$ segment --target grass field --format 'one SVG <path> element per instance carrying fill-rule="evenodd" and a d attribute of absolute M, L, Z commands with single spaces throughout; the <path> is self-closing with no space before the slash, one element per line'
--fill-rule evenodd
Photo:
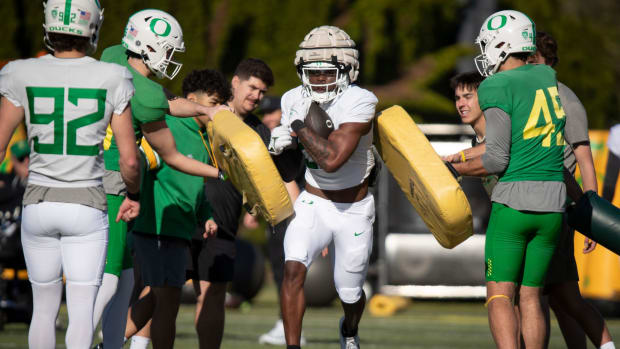
<path fill-rule="evenodd" d="M 388 349 L 405 348 L 493 348 L 494 346 L 488 327 L 486 310 L 480 302 L 418 302 L 414 301 L 408 308 L 389 318 L 376 318 L 367 313 L 360 324 L 361 347 L 365 349 L 374 348 Z M 257 338 L 272 327 L 277 318 L 278 310 L 273 286 L 266 286 L 252 304 L 240 310 L 228 310 L 226 316 L 226 326 L 222 349 L 243 349 L 261 347 L 257 342 Z M 337 328 L 341 312 L 340 307 L 336 303 L 333 307 L 308 309 L 304 322 L 304 332 L 309 344 L 304 348 L 339 348 Z M 197 340 L 193 325 L 193 306 L 186 304 L 181 307 L 177 322 L 176 348 L 197 348 Z M 3 332 L 0 332 L 0 348 L 27 348 L 27 326 L 23 324 L 8 324 Z M 553 320 L 550 348 L 565 348 L 557 323 Z M 620 319 L 607 319 L 613 338 L 620 338 Z M 58 348 L 64 348 L 64 332 L 58 331 L 57 336 Z M 64 306 L 61 312 L 61 319 L 66 325 L 66 312 Z M 589 349 L 594 347 L 589 343 Z"/>

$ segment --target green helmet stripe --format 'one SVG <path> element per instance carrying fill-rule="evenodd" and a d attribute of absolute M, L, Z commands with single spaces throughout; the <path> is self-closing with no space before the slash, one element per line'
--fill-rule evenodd
<path fill-rule="evenodd" d="M 72 0 L 66 0 L 65 6 L 64 19 L 63 17 L 64 23 L 64 25 L 69 25 L 70 23 L 71 4 Z"/>

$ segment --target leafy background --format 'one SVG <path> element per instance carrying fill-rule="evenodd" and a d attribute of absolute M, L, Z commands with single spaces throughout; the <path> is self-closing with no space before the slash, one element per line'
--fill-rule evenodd
<path fill-rule="evenodd" d="M 456 73 L 459 62 L 471 62 L 470 58 L 476 53 L 472 36 L 459 45 L 458 34 L 465 22 L 467 10 L 476 0 L 326 0 L 304 1 L 259 0 L 186 0 L 182 1 L 160 0 L 103 1 L 105 18 L 96 58 L 105 47 L 119 43 L 128 17 L 136 11 L 145 8 L 158 8 L 171 13 L 178 19 L 184 30 L 187 52 L 182 54 L 183 70 L 176 80 L 162 83 L 179 94 L 183 75 L 191 70 L 208 67 L 218 69 L 230 77 L 237 63 L 245 57 L 257 57 L 266 61 L 275 73 L 276 83 L 269 94 L 280 94 L 300 83 L 292 63 L 296 48 L 307 32 L 315 26 L 326 24 L 337 25 L 349 33 L 359 46 L 361 57 L 360 84 L 374 91 L 380 99 L 380 109 L 398 103 L 424 122 L 458 122 L 447 80 Z M 587 108 L 591 128 L 607 128 L 620 120 L 620 27 L 616 21 L 620 16 L 620 2 L 616 0 L 551 0 L 534 2 L 527 0 L 488 1 L 496 10 L 512 8 L 526 13 L 536 22 L 538 29 L 551 33 L 558 39 L 560 62 L 557 68 L 558 78 L 574 90 Z M 1 0 L 0 7 L 3 18 L 0 22 L 0 31 L 6 35 L 4 43 L 0 47 L 0 59 L 28 58 L 42 49 L 42 1 L 28 0 Z"/>

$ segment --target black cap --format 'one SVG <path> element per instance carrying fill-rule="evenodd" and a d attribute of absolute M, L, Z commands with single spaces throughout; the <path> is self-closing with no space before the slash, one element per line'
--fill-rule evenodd
<path fill-rule="evenodd" d="M 264 113 L 270 113 L 279 109 L 281 109 L 280 103 L 281 99 L 279 96 L 265 96 L 261 101 L 260 105 L 259 106 L 260 110 Z"/>

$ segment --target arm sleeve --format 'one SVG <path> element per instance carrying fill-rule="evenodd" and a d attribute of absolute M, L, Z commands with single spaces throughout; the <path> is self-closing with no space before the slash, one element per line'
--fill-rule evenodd
<path fill-rule="evenodd" d="M 504 172 L 508 165 L 510 157 L 511 137 L 511 125 L 510 116 L 502 110 L 498 108 L 491 108 L 484 111 L 484 115 L 486 122 L 486 150 L 482 157 L 482 162 L 484 167 L 489 173 L 498 174 Z"/>
<path fill-rule="evenodd" d="M 604 180 L 603 182 L 602 195 L 603 198 L 611 202 L 613 198 L 618 180 L 618 175 L 620 171 L 620 159 L 617 155 L 612 152 L 609 152 Z"/>
<path fill-rule="evenodd" d="M 118 115 L 123 112 L 133 96 L 135 91 L 134 88 L 131 74 L 126 68 L 122 68 L 120 82 L 116 87 L 112 103 L 114 107 L 113 113 Z"/>
<path fill-rule="evenodd" d="M 586 111 L 579 99 L 566 85 L 558 82 L 558 90 L 562 106 L 566 115 L 566 120 L 564 136 L 566 140 L 573 148 L 576 144 L 590 141 L 589 140 L 587 115 Z"/>
<path fill-rule="evenodd" d="M 0 71 L 0 94 L 8 99 L 14 106 L 19 107 L 24 106 L 20 101 L 19 94 L 17 93 L 17 89 L 14 83 L 14 70 L 15 62 L 9 62 Z"/>

